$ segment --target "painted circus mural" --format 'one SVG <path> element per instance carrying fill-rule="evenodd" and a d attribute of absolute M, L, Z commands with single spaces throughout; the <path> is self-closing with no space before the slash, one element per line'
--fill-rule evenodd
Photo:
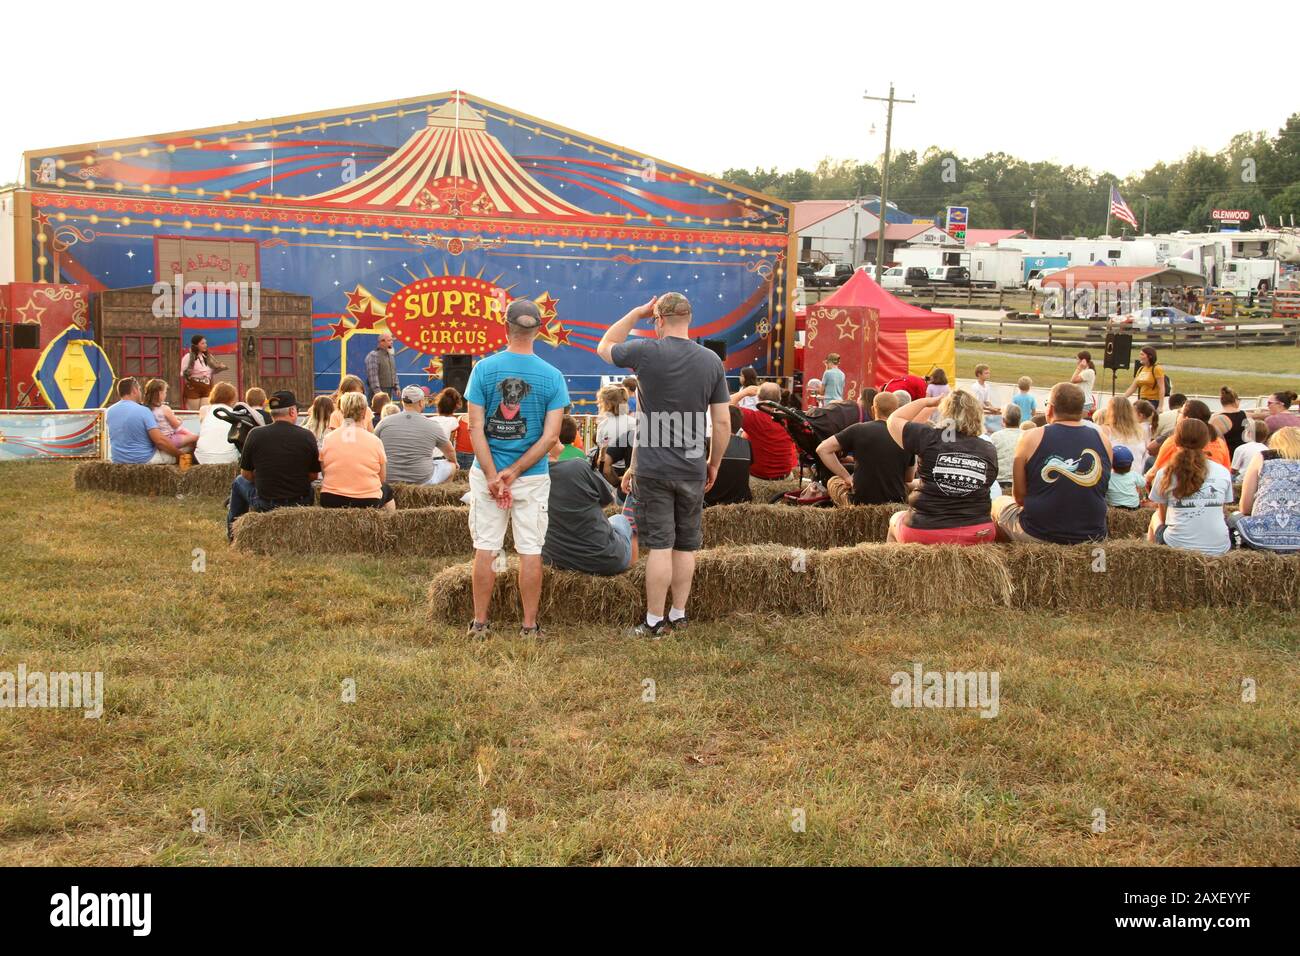
<path fill-rule="evenodd" d="M 92 408 L 107 392 L 102 379 L 128 375 L 162 377 L 179 386 L 181 359 L 192 335 L 201 333 L 237 387 L 294 388 L 301 397 L 333 390 L 344 373 L 362 374 L 365 355 L 382 331 L 394 334 L 400 382 L 441 389 L 449 364 L 460 368 L 503 345 L 505 306 L 516 297 L 535 300 L 547 322 L 537 351 L 564 373 L 578 405 L 588 404 L 605 376 L 619 374 L 594 354 L 604 328 L 656 292 L 684 291 L 695 305 L 694 335 L 725 344 L 729 371 L 753 364 L 762 374 L 781 374 L 792 343 L 789 205 L 459 92 L 399 102 L 181 133 L 28 152 L 26 185 L 17 193 L 15 274 L 22 282 L 0 287 L 6 321 L 40 324 L 4 401 L 10 407 Z M 45 318 L 31 309 L 33 289 L 46 298 L 73 289 L 79 306 Z"/>

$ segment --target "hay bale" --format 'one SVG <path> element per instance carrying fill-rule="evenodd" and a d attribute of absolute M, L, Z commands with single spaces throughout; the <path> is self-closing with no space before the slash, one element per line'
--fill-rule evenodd
<path fill-rule="evenodd" d="M 211 497 L 223 499 L 229 495 L 232 483 L 239 472 L 238 463 L 225 464 L 195 464 L 185 471 L 179 473 L 179 493 L 189 497 Z"/>
<path fill-rule="evenodd" d="M 439 485 L 417 485 L 398 483 L 392 483 L 395 505 L 398 510 L 460 505 L 464 507 L 459 499 L 469 491 L 468 481 L 450 481 Z"/>
<path fill-rule="evenodd" d="M 791 548 L 775 545 L 700 551 L 696 557 L 696 573 L 688 609 L 691 620 L 704 621 L 728 617 L 740 610 L 753 613 L 774 613 L 790 616 L 815 612 L 819 600 L 816 589 L 809 586 L 810 571 L 797 572 L 792 569 Z M 644 606 L 644 564 L 639 564 L 620 576 L 602 577 L 546 568 L 538 615 L 545 624 L 575 624 L 605 622 L 615 626 L 634 624 Z M 429 608 L 432 621 L 444 623 L 464 623 L 472 617 L 472 563 L 445 569 L 429 585 Z M 493 621 L 511 621 L 519 619 L 518 560 L 510 559 L 508 572 L 498 575 L 489 614 Z M 810 570 L 816 559 L 811 553 L 805 561 Z"/>
<path fill-rule="evenodd" d="M 966 547 L 947 545 L 896 545 L 872 543 L 827 551 L 816 558 L 814 578 L 821 610 L 868 616 L 880 613 L 882 609 L 924 612 L 942 612 L 973 607 L 1011 607 L 1015 591 L 1013 577 L 1005 563 L 1001 547 L 993 545 Z"/>
<path fill-rule="evenodd" d="M 1107 509 L 1108 538 L 1112 540 L 1145 538 L 1153 510 L 1142 508 L 1134 510 L 1111 507 Z"/>
<path fill-rule="evenodd" d="M 1110 540 L 1101 543 L 1064 546 L 1045 544 L 1019 544 L 1001 548 L 1016 585 L 1015 607 L 1072 611 L 1173 611 L 1199 608 L 1257 606 L 1290 609 L 1300 605 L 1300 558 L 1237 550 L 1218 558 L 1138 540 Z M 1269 581 L 1267 588 L 1249 586 L 1258 581 Z"/>
<path fill-rule="evenodd" d="M 571 571 L 545 570 L 539 606 L 539 617 L 544 624 L 572 624 L 603 622 L 613 625 L 633 623 L 638 610 L 644 606 L 643 587 L 643 565 L 639 564 L 622 575 L 610 578 L 596 577 Z M 445 569 L 434 577 L 428 588 L 430 619 L 439 623 L 463 624 L 473 618 L 472 585 L 472 562 Z M 489 619 L 498 622 L 514 621 L 519 619 L 518 559 L 511 558 L 507 572 L 498 574 L 489 611 Z"/>
<path fill-rule="evenodd" d="M 79 491 L 97 491 L 142 496 L 173 496 L 180 493 L 180 470 L 172 465 L 132 464 L 121 464 L 109 462 L 87 462 L 78 465 L 74 473 L 74 488 Z"/>
<path fill-rule="evenodd" d="M 371 509 L 336 509 L 293 507 L 262 513 L 248 513 L 234 524 L 234 546 L 239 550 L 266 555 L 297 554 L 386 554 L 434 557 L 469 554 L 472 550 L 466 508 L 445 506 L 394 511 Z"/>
<path fill-rule="evenodd" d="M 767 480 L 751 478 L 749 482 L 753 503 L 760 504 L 770 503 L 772 499 L 786 492 L 799 490 L 800 482 L 794 478 L 778 480 Z"/>
<path fill-rule="evenodd" d="M 736 504 L 715 506 L 705 510 L 703 518 L 704 546 L 708 548 L 724 546 L 772 543 L 804 548 L 828 549 L 866 542 L 884 542 L 887 532 L 889 519 L 903 505 L 885 505 L 844 508 L 816 508 L 776 504 Z"/>

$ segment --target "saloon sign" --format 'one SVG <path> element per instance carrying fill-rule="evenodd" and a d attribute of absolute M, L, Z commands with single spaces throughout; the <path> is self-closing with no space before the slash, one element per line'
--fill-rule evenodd
<path fill-rule="evenodd" d="M 482 279 L 468 276 L 435 276 L 410 283 L 395 293 L 386 305 L 386 326 L 398 340 L 421 353 L 432 355 L 456 354 L 483 355 L 498 351 L 506 342 L 504 315 L 510 298 L 502 288 Z"/>

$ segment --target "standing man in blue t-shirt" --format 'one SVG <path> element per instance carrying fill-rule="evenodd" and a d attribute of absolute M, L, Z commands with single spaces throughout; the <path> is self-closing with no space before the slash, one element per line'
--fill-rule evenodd
<path fill-rule="evenodd" d="M 117 385 L 118 401 L 109 407 L 105 414 L 105 422 L 108 434 L 111 461 L 116 463 L 139 464 L 153 463 L 172 464 L 176 463 L 179 452 L 163 434 L 152 411 L 141 403 L 142 392 L 137 380 L 131 377 L 120 379 Z"/>
<path fill-rule="evenodd" d="M 490 630 L 488 612 L 495 581 L 493 562 L 503 544 L 508 519 L 511 525 L 515 549 L 520 557 L 519 587 L 523 616 L 522 637 L 541 637 L 537 616 L 542 577 L 542 549 L 547 533 L 550 484 L 548 451 L 555 445 L 569 397 L 562 373 L 533 353 L 534 341 L 542 326 L 540 311 L 532 300 L 515 300 L 506 311 L 507 349 L 481 360 L 473 369 L 465 394 L 475 461 L 469 475 L 470 493 L 469 526 L 475 549 L 473 580 L 474 619 L 469 626 L 470 637 L 486 637 Z"/>
<path fill-rule="evenodd" d="M 844 373 L 839 367 L 841 358 L 838 353 L 832 352 L 827 355 L 824 362 L 825 370 L 822 377 L 823 400 L 825 404 L 840 400 L 844 397 L 845 379 Z"/>

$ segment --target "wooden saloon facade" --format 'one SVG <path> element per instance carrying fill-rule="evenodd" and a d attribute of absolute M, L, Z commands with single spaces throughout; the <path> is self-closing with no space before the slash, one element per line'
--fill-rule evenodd
<path fill-rule="evenodd" d="M 310 297 L 281 291 L 261 290 L 257 324 L 235 317 L 227 320 L 209 319 L 186 326 L 191 331 L 206 335 L 215 360 L 230 367 L 214 379 L 232 382 L 241 398 L 248 387 L 258 386 L 268 394 L 285 388 L 293 391 L 303 406 L 310 403 L 313 392 L 313 353 Z M 171 404 L 181 406 L 183 393 L 180 370 L 188 339 L 177 333 L 177 318 L 171 315 L 156 316 L 154 306 L 158 296 L 150 286 L 105 290 L 95 297 L 93 326 L 96 339 L 104 349 L 118 377 L 161 378 L 169 382 Z"/>

